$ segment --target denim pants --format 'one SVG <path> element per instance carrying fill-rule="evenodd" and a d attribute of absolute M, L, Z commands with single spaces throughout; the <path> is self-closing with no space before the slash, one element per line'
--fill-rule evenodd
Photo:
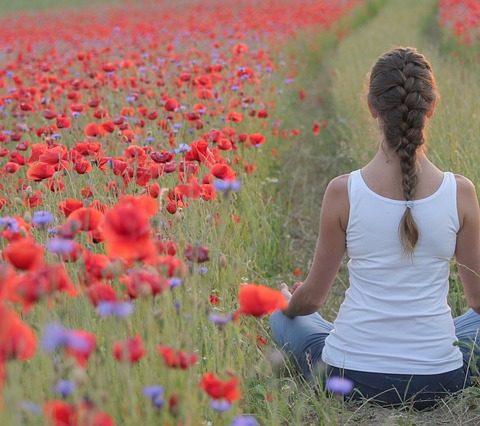
<path fill-rule="evenodd" d="M 333 324 L 323 319 L 318 313 L 290 318 L 278 311 L 270 316 L 270 323 L 274 340 L 279 347 L 292 357 L 303 376 L 310 381 L 314 379 L 316 371 L 322 371 L 322 379 L 331 376 L 338 376 L 347 378 L 353 382 L 355 388 L 347 397 L 351 399 L 367 398 L 380 404 L 394 406 L 411 402 L 416 409 L 422 409 L 432 407 L 443 397 L 454 393 L 466 387 L 471 386 L 470 374 L 480 367 L 480 349 L 476 343 L 480 343 L 480 315 L 470 308 L 466 313 L 454 319 L 456 334 L 464 360 L 463 367 L 446 373 L 431 375 L 416 375 L 375 373 L 341 369 L 323 364 L 321 357 L 326 337 L 333 328 Z"/>

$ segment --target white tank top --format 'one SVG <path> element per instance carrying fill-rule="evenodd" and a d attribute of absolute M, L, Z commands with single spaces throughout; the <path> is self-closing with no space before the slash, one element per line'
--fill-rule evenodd
<path fill-rule="evenodd" d="M 454 254 L 459 223 L 456 198 L 456 180 L 452 173 L 446 171 L 439 189 L 428 197 L 411 202 L 413 215 L 419 230 L 419 240 L 412 256 L 404 255 L 399 236 L 399 224 L 407 202 L 384 197 L 372 191 L 363 179 L 359 169 L 350 174 L 348 184 L 350 210 L 346 234 L 349 278 L 350 284 L 334 324 L 334 328 L 326 339 L 322 360 L 331 366 L 360 371 L 399 374 L 438 374 L 460 368 L 463 362 L 459 348 L 451 344 L 457 340 L 450 308 L 447 302 L 449 284 L 450 260 Z"/>

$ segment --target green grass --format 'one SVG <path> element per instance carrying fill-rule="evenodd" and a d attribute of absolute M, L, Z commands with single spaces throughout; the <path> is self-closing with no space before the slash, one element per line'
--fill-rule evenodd
<path fill-rule="evenodd" d="M 74 0 L 17 0 L 9 1 L 5 0 L 0 3 L 0 15 L 5 14 L 22 11 L 25 12 L 44 10 L 55 8 L 81 8 L 94 5 L 99 5 L 120 4 L 124 2 L 124 0 L 80 0 L 82 1 Z"/>

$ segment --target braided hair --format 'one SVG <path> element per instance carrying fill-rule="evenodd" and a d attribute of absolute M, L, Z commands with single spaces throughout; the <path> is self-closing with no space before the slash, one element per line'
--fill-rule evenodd
<path fill-rule="evenodd" d="M 400 239 L 406 253 L 411 255 L 419 238 L 419 231 L 412 215 L 410 200 L 414 199 L 417 182 L 417 172 L 416 153 L 418 148 L 425 143 L 424 129 L 427 116 L 433 109 L 437 95 L 435 81 L 430 64 L 424 56 L 411 47 L 398 47 L 382 55 L 373 66 L 370 76 L 368 99 L 371 106 L 377 111 L 386 144 L 398 154 L 402 175 L 402 183 L 403 195 L 406 201 L 406 208 L 399 226 Z"/>

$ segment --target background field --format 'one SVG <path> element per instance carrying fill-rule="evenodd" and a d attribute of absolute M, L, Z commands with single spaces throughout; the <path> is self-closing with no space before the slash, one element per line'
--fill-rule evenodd
<path fill-rule="evenodd" d="M 147 407 L 139 391 L 142 384 L 158 381 L 181 393 L 181 418 L 185 424 L 224 425 L 238 414 L 252 414 L 263 425 L 326 425 L 349 424 L 381 425 L 476 424 L 480 418 L 477 386 L 431 413 L 416 414 L 408 406 L 401 410 L 372 409 L 369 405 L 351 405 L 308 388 L 293 372 L 290 363 L 278 359 L 266 320 L 249 318 L 220 332 L 206 320 L 209 295 L 213 292 L 223 300 L 218 312 L 226 313 L 235 308 L 237 285 L 243 281 L 258 282 L 274 287 L 284 280 L 290 284 L 306 275 L 315 244 L 322 193 L 329 179 L 359 167 L 371 157 L 377 146 L 377 131 L 367 112 L 365 92 L 368 71 L 380 54 L 396 45 L 416 46 L 432 62 L 441 98 L 428 132 L 429 157 L 441 168 L 468 176 L 480 191 L 479 148 L 480 121 L 478 107 L 480 97 L 479 68 L 476 51 L 456 44 L 437 24 L 437 0 L 377 0 L 368 2 L 328 33 L 309 31 L 298 35 L 285 46 L 283 56 L 292 58 L 298 75 L 280 99 L 275 113 L 285 129 L 299 129 L 300 137 L 284 140 L 272 137 L 264 151 L 245 153 L 247 159 L 257 164 L 257 172 L 243 181 L 242 191 L 221 201 L 219 208 L 222 216 L 241 215 L 241 227 L 230 224 L 215 228 L 206 223 L 215 213 L 214 208 L 205 204 L 192 206 L 170 234 L 180 241 L 200 241 L 210 248 L 211 260 L 206 274 L 193 274 L 186 289 L 175 295 L 165 294 L 160 302 L 139 301 L 134 315 L 122 324 L 110 319 L 103 321 L 94 316 L 88 300 L 60 301 L 53 313 L 44 303 L 34 309 L 28 321 L 39 335 L 46 321 L 59 320 L 67 326 L 92 330 L 99 338 L 99 355 L 87 371 L 73 370 L 83 384 L 74 401 L 80 401 L 85 395 L 102 404 L 101 409 L 114 416 L 120 425 L 140 425 L 137 411 L 141 407 L 145 424 L 168 424 L 176 421 L 165 411 L 159 414 Z M 0 413 L 0 425 L 43 424 L 43 418 L 22 410 L 21 401 L 41 402 L 52 397 L 51 385 L 61 376 L 44 353 L 25 364 L 11 363 L 8 368 L 9 379 L 4 390 L 5 408 Z M 165 370 L 155 356 L 146 357 L 137 365 L 117 364 L 108 353 L 112 342 L 127 335 L 140 329 L 151 353 L 160 339 L 202 353 L 201 366 L 187 373 Z M 198 397 L 199 371 L 231 371 L 241 378 L 243 399 L 227 414 L 212 413 L 205 398 Z M 15 11 L 78 6 L 76 1 L 39 0 L 35 1 L 0 2 L 0 13 L 9 14 Z M 329 319 L 334 319 L 348 284 L 343 267 L 328 301 L 320 312 Z M 450 303 L 455 314 L 463 313 L 466 306 L 453 264 Z M 312 123 L 324 120 L 329 124 L 317 137 L 312 132 Z M 120 2 L 87 0 L 81 7 Z M 267 149 L 278 148 L 278 157 L 269 156 Z M 187 308 L 178 315 L 174 301 Z M 8 214 L 25 214 L 20 205 Z M 47 201 L 53 206 L 59 201 L 52 194 Z M 266 346 L 257 344 L 259 335 L 266 338 Z M 306 99 L 299 97 L 300 90 L 306 93 Z"/>

